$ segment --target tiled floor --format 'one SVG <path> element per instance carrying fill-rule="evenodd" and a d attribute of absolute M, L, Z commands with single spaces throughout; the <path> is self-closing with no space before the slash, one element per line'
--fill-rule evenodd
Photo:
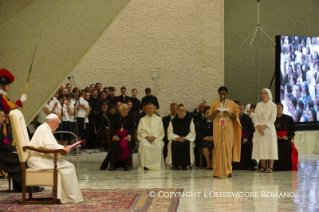
<path fill-rule="evenodd" d="M 180 200 L 178 211 L 265 211 L 269 212 L 276 211 L 318 211 L 319 205 L 319 155 L 299 154 L 299 172 L 273 172 L 272 174 L 262 173 L 257 173 L 253 171 L 233 171 L 233 178 L 225 179 L 219 179 L 213 178 L 213 171 L 209 170 L 196 168 L 188 171 L 177 170 L 147 171 L 137 170 L 137 157 L 135 153 L 133 159 L 135 169 L 130 171 L 118 170 L 111 172 L 107 170 L 100 172 L 99 166 L 107 153 L 84 153 L 79 156 L 80 163 L 79 174 L 79 183 L 81 188 L 89 188 L 93 189 L 102 188 L 167 188 L 171 187 L 178 188 L 184 188 L 184 196 Z M 76 165 L 76 156 L 71 155 L 64 157 Z M 7 189 L 7 182 L 0 179 L 0 189 Z M 278 194 L 281 197 L 273 197 Z M 170 195 L 162 193 L 161 195 Z"/>

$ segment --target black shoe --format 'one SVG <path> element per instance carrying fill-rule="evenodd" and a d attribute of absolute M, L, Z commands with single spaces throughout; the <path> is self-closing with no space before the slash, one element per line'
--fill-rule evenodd
<path fill-rule="evenodd" d="M 144 170 L 150 170 L 146 167 L 144 167 Z"/>
<path fill-rule="evenodd" d="M 183 166 L 182 169 L 183 170 L 188 170 L 187 166 Z"/>
<path fill-rule="evenodd" d="M 125 171 L 130 171 L 130 166 L 129 165 L 125 165 L 125 169 L 124 167 Z"/>
<path fill-rule="evenodd" d="M 42 192 L 44 189 L 44 187 L 33 187 L 32 189 L 33 193 Z"/>
<path fill-rule="evenodd" d="M 229 172 L 228 178 L 231 178 L 232 176 L 231 172 L 230 174 Z"/>
<path fill-rule="evenodd" d="M 115 169 L 115 167 L 114 166 L 110 166 L 109 171 L 114 171 Z"/>
<path fill-rule="evenodd" d="M 101 171 L 106 170 L 107 167 L 101 166 L 100 165 L 100 169 Z"/>

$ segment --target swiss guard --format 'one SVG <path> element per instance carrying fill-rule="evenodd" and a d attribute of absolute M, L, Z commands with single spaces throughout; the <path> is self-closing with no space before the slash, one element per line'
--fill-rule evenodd
<path fill-rule="evenodd" d="M 6 140 L 7 144 L 12 144 L 12 131 L 9 116 L 9 112 L 14 109 L 18 107 L 23 107 L 23 102 L 27 100 L 27 95 L 22 94 L 21 99 L 16 101 L 17 102 L 12 102 L 8 99 L 7 94 L 10 90 L 11 84 L 14 81 L 15 77 L 6 69 L 2 68 L 1 70 L 0 68 L 0 110 L 3 110 L 5 113 L 6 119 L 2 126 L 0 126 L 0 130 L 2 130 L 7 139 Z"/>

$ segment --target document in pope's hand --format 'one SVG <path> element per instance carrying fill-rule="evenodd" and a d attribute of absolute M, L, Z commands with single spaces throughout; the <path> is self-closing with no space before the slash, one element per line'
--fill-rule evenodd
<path fill-rule="evenodd" d="M 72 148 L 73 148 L 83 143 L 83 141 L 79 141 L 77 142 L 72 145 L 69 146 Z"/>

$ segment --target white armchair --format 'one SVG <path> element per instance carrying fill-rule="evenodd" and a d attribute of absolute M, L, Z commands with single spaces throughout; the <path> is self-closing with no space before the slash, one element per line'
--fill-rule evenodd
<path fill-rule="evenodd" d="M 30 140 L 28 135 L 24 117 L 20 110 L 12 110 L 9 115 L 11 121 L 13 133 L 14 137 L 16 141 L 16 146 L 18 153 L 22 171 L 22 201 L 19 202 L 19 204 L 59 204 L 59 200 L 57 198 L 57 183 L 58 179 L 57 160 L 57 154 L 59 153 L 65 156 L 66 152 L 62 149 L 53 150 L 39 149 L 30 146 Z M 54 169 L 50 170 L 36 170 L 29 168 L 25 168 L 25 163 L 28 159 L 29 155 L 29 150 L 36 151 L 42 153 L 50 153 L 54 154 Z M 53 186 L 52 198 L 32 198 L 32 188 L 29 189 L 29 197 L 30 198 L 26 199 L 26 186 L 32 187 L 33 186 Z"/>

